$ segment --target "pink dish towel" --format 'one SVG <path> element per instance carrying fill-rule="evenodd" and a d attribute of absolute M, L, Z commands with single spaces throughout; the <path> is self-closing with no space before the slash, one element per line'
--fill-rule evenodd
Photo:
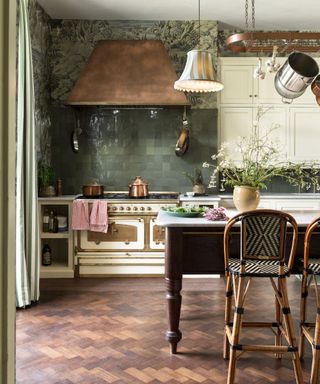
<path fill-rule="evenodd" d="M 108 219 L 107 206 L 107 202 L 105 201 L 97 200 L 92 203 L 92 206 L 90 216 L 90 229 L 91 231 L 100 232 L 106 233 L 108 229 Z"/>
<path fill-rule="evenodd" d="M 73 201 L 72 212 L 72 229 L 75 230 L 86 230 L 90 229 L 89 216 L 89 205 L 88 201 L 79 199 Z"/>

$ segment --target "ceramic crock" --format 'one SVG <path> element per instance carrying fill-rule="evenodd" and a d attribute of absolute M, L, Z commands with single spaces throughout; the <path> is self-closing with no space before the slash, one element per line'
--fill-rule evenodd
<path fill-rule="evenodd" d="M 234 187 L 233 196 L 233 201 L 236 208 L 240 212 L 252 210 L 256 209 L 260 201 L 260 192 L 258 188 L 247 186 L 236 186 Z"/>

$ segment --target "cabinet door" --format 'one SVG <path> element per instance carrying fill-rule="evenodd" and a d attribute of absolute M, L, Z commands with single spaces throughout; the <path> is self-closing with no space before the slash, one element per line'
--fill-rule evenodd
<path fill-rule="evenodd" d="M 221 68 L 221 81 L 224 85 L 224 88 L 220 96 L 220 102 L 226 104 L 244 104 L 253 103 L 253 98 L 257 97 L 257 93 L 254 93 L 254 89 L 253 68 L 251 65 L 226 65 Z"/>
<path fill-rule="evenodd" d="M 288 138 L 287 119 L 287 108 L 278 106 L 280 107 L 271 107 L 260 119 L 260 133 L 264 134 L 268 131 L 273 127 L 278 126 L 273 130 L 272 130 L 269 136 L 271 140 L 276 144 L 278 143 L 281 154 L 278 161 L 287 161 L 289 154 Z M 253 115 L 256 116 L 256 110 Z"/>
<path fill-rule="evenodd" d="M 290 160 L 299 162 L 300 161 L 313 161 L 311 160 L 320 161 L 320 111 L 319 107 L 302 107 L 300 108 L 290 108 L 290 125 L 289 129 L 290 139 Z"/>
<path fill-rule="evenodd" d="M 239 153 L 234 150 L 235 148 L 234 144 L 236 143 L 239 137 L 247 136 L 252 133 L 253 110 L 249 107 L 245 108 L 229 107 L 222 107 L 220 110 L 220 144 L 226 142 L 230 144 L 229 150 L 230 154 L 233 154 L 234 161 L 240 161 L 241 158 Z"/>
<path fill-rule="evenodd" d="M 267 72 L 265 78 L 262 80 L 258 80 L 258 84 L 259 92 L 258 102 L 262 104 L 269 104 L 267 103 L 276 104 L 283 104 L 282 102 L 282 98 L 279 93 L 275 90 L 274 80 L 276 73 L 274 72 L 271 73 Z M 275 61 L 280 64 L 284 64 L 285 58 L 279 58 Z M 263 59 L 262 61 L 264 70 L 266 70 L 266 61 L 270 59 Z"/>
<path fill-rule="evenodd" d="M 220 112 L 220 143 L 225 142 L 231 143 L 229 152 L 232 153 L 235 161 L 240 161 L 241 158 L 239 152 L 235 151 L 233 144 L 236 143 L 239 137 L 245 137 L 252 134 L 253 130 L 253 122 L 256 117 L 257 110 L 249 107 L 245 108 L 237 107 L 221 107 Z M 282 107 L 277 107 L 271 109 L 260 118 L 260 134 L 263 135 L 276 123 L 279 127 L 273 130 L 270 135 L 271 140 L 280 145 L 282 156 L 278 159 L 281 161 L 285 161 L 288 156 L 288 149 L 287 142 L 288 136 L 286 120 L 286 109 Z"/>

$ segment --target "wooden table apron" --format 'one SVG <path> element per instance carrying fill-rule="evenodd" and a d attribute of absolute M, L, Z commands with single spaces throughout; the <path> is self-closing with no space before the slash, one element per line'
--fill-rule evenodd
<path fill-rule="evenodd" d="M 170 344 L 170 350 L 172 354 L 177 353 L 177 344 L 182 339 L 182 334 L 179 327 L 182 297 L 181 294 L 183 274 L 224 274 L 223 239 L 224 226 L 218 227 L 208 227 L 202 226 L 191 227 L 167 226 L 166 231 L 165 265 L 166 297 L 167 301 L 168 329 L 166 333 L 166 339 Z M 299 232 L 298 245 L 296 254 L 295 273 L 301 273 L 301 267 L 299 259 L 303 258 L 303 241 L 305 226 L 299 226 Z M 231 235 L 230 250 L 230 255 L 235 256 L 239 247 L 239 229 L 235 228 Z M 317 236 L 315 246 L 312 247 L 310 257 L 318 258 L 320 254 L 320 236 Z"/>

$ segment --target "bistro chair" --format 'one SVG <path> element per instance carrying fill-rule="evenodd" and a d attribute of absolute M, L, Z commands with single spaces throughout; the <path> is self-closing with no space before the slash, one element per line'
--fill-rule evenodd
<path fill-rule="evenodd" d="M 320 383 L 319 375 L 320 375 L 319 363 L 320 355 L 320 293 L 318 287 L 318 283 L 317 279 L 320 275 L 320 260 L 312 259 L 309 258 L 310 252 L 310 246 L 311 240 L 316 234 L 319 235 L 320 223 L 320 216 L 311 222 L 306 229 L 304 241 L 304 257 L 303 262 L 304 266 L 301 287 L 300 323 L 300 337 L 299 352 L 301 359 L 303 359 L 305 350 L 305 339 L 310 343 L 312 350 L 312 361 L 310 381 L 311 384 Z M 316 302 L 316 309 L 314 310 L 315 322 L 309 322 L 307 319 L 307 301 L 309 288 L 312 282 L 314 286 Z"/>
<path fill-rule="evenodd" d="M 298 384 L 303 383 L 302 371 L 288 298 L 286 280 L 293 266 L 297 242 L 298 230 L 297 224 L 294 218 L 285 212 L 265 209 L 260 209 L 241 213 L 230 219 L 226 225 L 224 233 L 224 251 L 226 278 L 225 329 L 224 336 L 224 358 L 229 359 L 228 384 L 234 383 L 235 378 L 236 360 L 240 354 L 246 351 L 254 352 L 259 351 L 275 353 L 277 358 L 281 358 L 284 353 L 291 353 L 296 381 Z M 244 307 L 245 301 L 252 278 L 262 278 L 269 277 L 275 296 L 275 321 L 243 321 Z M 242 344 L 240 334 L 243 327 L 271 328 L 275 335 L 275 343 L 270 345 L 252 344 Z M 237 248 L 237 258 L 229 258 L 230 240 L 232 238 L 234 252 L 235 226 L 240 223 L 240 244 Z M 232 321 L 231 314 L 233 297 L 234 295 L 234 312 Z M 287 239 L 288 225 L 290 223 L 290 235 Z M 286 339 L 287 345 L 282 345 L 282 338 Z"/>

